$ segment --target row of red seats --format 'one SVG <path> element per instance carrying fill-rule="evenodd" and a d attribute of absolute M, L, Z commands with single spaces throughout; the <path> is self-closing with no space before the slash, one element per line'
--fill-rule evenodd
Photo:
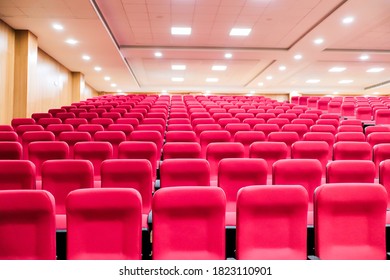
<path fill-rule="evenodd" d="M 357 259 L 386 260 L 385 223 L 387 194 L 382 185 L 374 184 L 354 184 L 328 184 L 320 186 L 315 192 L 314 201 L 315 225 L 315 252 L 320 259 Z M 115 189 L 91 189 L 75 190 L 67 196 L 65 204 L 68 228 L 67 235 L 67 254 L 69 259 L 141 259 L 141 221 L 142 201 L 138 192 L 133 189 Z M 189 259 L 218 260 L 225 259 L 225 214 L 226 202 L 224 192 L 219 188 L 195 187 L 178 187 L 158 190 L 154 196 L 152 205 L 153 217 L 153 259 Z M 248 186 L 240 190 L 237 197 L 237 259 L 306 259 L 306 214 L 308 206 L 308 194 L 302 186 L 266 186 Z M 47 191 L 37 191 L 19 190 L 0 192 L 0 209 L 2 222 L 0 228 L 0 259 L 55 259 L 55 220 L 54 197 Z M 26 222 L 25 216 L 30 217 Z M 365 211 L 361 211 L 363 205 Z"/>

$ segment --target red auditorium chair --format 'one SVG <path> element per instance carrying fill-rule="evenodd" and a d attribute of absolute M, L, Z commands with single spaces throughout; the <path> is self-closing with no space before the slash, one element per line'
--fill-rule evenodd
<path fill-rule="evenodd" d="M 108 142 L 98 141 L 93 141 L 89 142 L 79 142 L 74 145 L 74 159 L 89 160 L 93 164 L 94 170 L 94 177 L 96 181 L 100 181 L 100 168 L 103 161 L 109 159 L 113 159 L 113 149 L 112 144 Z"/>
<path fill-rule="evenodd" d="M 138 120 L 139 122 L 140 123 L 141 123 L 144 117 L 142 113 L 136 112 L 132 110 L 131 112 L 127 113 L 126 112 L 123 116 L 123 118 L 134 118 Z M 118 118 L 116 122 L 118 123 L 118 120 L 121 120 L 119 119 Z"/>
<path fill-rule="evenodd" d="M 23 148 L 21 144 L 19 142 L 15 141 L 3 141 L 1 142 L 0 143 L 0 160 L 19 160 L 23 159 Z"/>
<path fill-rule="evenodd" d="M 240 189 L 250 185 L 267 185 L 267 177 L 268 167 L 267 163 L 264 159 L 252 158 L 225 158 L 220 161 L 218 169 L 218 186 L 224 190 L 226 197 L 226 219 L 225 217 L 226 226 L 236 226 L 236 204 L 237 194 Z"/>
<path fill-rule="evenodd" d="M 124 133 L 126 137 L 126 140 L 130 140 L 130 135 L 134 130 L 133 126 L 129 124 L 112 124 L 107 127 L 107 131 L 120 131 Z"/>
<path fill-rule="evenodd" d="M 201 260 L 221 260 L 225 259 L 225 217 L 226 199 L 223 190 L 219 188 L 207 187 L 178 187 L 174 188 L 164 188 L 157 191 L 154 196 L 152 204 L 153 218 L 153 259 L 158 260 L 178 260 L 182 259 Z"/>
<path fill-rule="evenodd" d="M 159 131 L 154 131 L 144 130 L 140 130 L 138 131 L 133 131 L 130 136 L 130 140 L 133 141 L 142 141 L 151 142 L 155 143 L 155 144 L 157 148 L 157 160 L 160 160 L 161 156 L 161 152 L 163 143 L 163 138 Z"/>
<path fill-rule="evenodd" d="M 341 104 L 341 115 L 344 116 L 354 116 L 355 105 L 352 103 L 347 103 L 345 102 Z"/>
<path fill-rule="evenodd" d="M 65 131 L 74 131 L 74 129 L 72 125 L 70 124 L 51 124 L 46 127 L 47 132 L 48 131 L 51 131 L 55 136 L 56 140 L 59 140 L 59 134 Z"/>
<path fill-rule="evenodd" d="M 304 124 L 286 124 L 282 127 L 281 131 L 290 131 L 298 133 L 299 139 L 300 140 L 304 139 L 303 138 L 303 135 L 308 132 L 308 129 L 306 125 Z"/>
<path fill-rule="evenodd" d="M 379 164 L 379 183 L 384 186 L 387 192 L 388 196 L 387 208 L 388 210 L 386 220 L 386 224 L 390 224 L 390 177 L 390 159 L 386 159 Z"/>
<path fill-rule="evenodd" d="M 360 142 L 340 141 L 342 142 L 338 142 L 333 145 L 333 160 L 372 160 L 372 148 L 369 143 L 365 142 Z"/>
<path fill-rule="evenodd" d="M 223 130 L 208 130 L 201 132 L 199 136 L 199 141 L 201 148 L 201 157 L 206 159 L 206 155 L 207 147 L 210 143 L 221 142 L 230 142 L 231 140 L 231 135 L 229 131 Z"/>
<path fill-rule="evenodd" d="M 390 131 L 388 132 L 373 132 L 367 135 L 367 142 L 373 147 L 378 144 L 389 143 L 390 143 Z"/>
<path fill-rule="evenodd" d="M 356 118 L 360 120 L 367 121 L 371 121 L 372 119 L 372 108 L 370 107 L 357 107 L 355 111 Z"/>
<path fill-rule="evenodd" d="M 27 160 L 0 160 L 0 190 L 6 190 L 29 189 L 36 189 L 36 179 L 35 181 L 36 174 L 35 165 L 31 162 Z"/>
<path fill-rule="evenodd" d="M 266 140 L 265 134 L 263 132 L 259 131 L 239 131 L 235 133 L 233 141 L 238 142 L 244 145 L 245 150 L 244 157 L 249 157 L 249 151 L 250 145 L 254 143 L 255 142 L 261 142 Z"/>
<path fill-rule="evenodd" d="M 99 131 L 104 131 L 104 127 L 102 125 L 98 124 L 82 124 L 78 126 L 77 131 L 87 132 L 92 136 L 90 137 L 94 137 L 95 133 Z"/>
<path fill-rule="evenodd" d="M 19 140 L 18 137 L 17 133 L 13 131 L 0 131 L 0 142 L 6 141 L 7 142 L 14 142 Z"/>
<path fill-rule="evenodd" d="M 140 131 L 156 131 L 160 133 L 161 137 L 163 137 L 165 133 L 165 128 L 158 124 L 139 124 L 135 130 Z"/>
<path fill-rule="evenodd" d="M 42 131 L 45 129 L 40 125 L 19 125 L 19 126 L 15 128 L 15 131 L 18 135 L 19 142 L 22 142 L 22 136 L 25 132 L 30 131 Z"/>
<path fill-rule="evenodd" d="M 375 119 L 375 124 L 378 125 L 386 124 L 386 125 L 390 124 L 390 110 L 388 109 L 379 109 L 375 111 L 375 116 L 374 121 Z"/>
<path fill-rule="evenodd" d="M 310 113 L 310 111 L 306 111 L 306 112 L 299 115 L 299 118 L 304 119 L 312 119 L 315 123 L 319 118 L 318 114 L 314 113 Z"/>
<path fill-rule="evenodd" d="M 201 147 L 199 143 L 195 142 L 168 142 L 164 144 L 162 153 L 163 157 L 164 160 L 168 159 L 177 158 L 201 158 Z"/>
<path fill-rule="evenodd" d="M 92 137 L 91 136 L 88 132 L 74 131 L 64 131 L 59 134 L 59 141 L 63 141 L 67 143 L 69 147 L 69 158 L 74 158 L 74 154 L 73 149 L 75 144 L 79 142 L 85 142 L 92 141 Z"/>
<path fill-rule="evenodd" d="M 62 113 L 58 113 L 56 114 L 56 118 L 62 119 L 60 120 L 63 122 L 67 119 L 76 118 L 76 115 L 74 113 L 68 112 L 60 112 Z"/>
<path fill-rule="evenodd" d="M 136 190 L 141 194 L 142 200 L 142 228 L 147 229 L 148 227 L 147 218 L 151 210 L 151 206 L 153 187 L 153 175 L 152 166 L 147 159 L 113 159 L 104 161 L 101 166 L 101 188 L 131 188 Z"/>
<path fill-rule="evenodd" d="M 114 122 L 118 119 L 122 117 L 122 115 L 118 112 L 113 112 L 109 111 L 111 112 L 105 112 L 101 114 L 101 117 L 104 118 L 109 118 L 113 120 Z"/>
<path fill-rule="evenodd" d="M 95 118 L 91 120 L 90 124 L 97 124 L 102 125 L 104 129 L 108 129 L 107 128 L 110 124 L 114 124 L 114 121 L 110 118 Z"/>
<path fill-rule="evenodd" d="M 40 190 L 4 190 L 0 192 L 0 260 L 56 260 L 55 219 L 54 198 L 50 193 Z"/>
<path fill-rule="evenodd" d="M 283 142 L 287 145 L 288 149 L 288 153 L 287 156 L 288 158 L 291 154 L 291 145 L 297 141 L 299 141 L 299 136 L 297 132 L 287 131 L 283 131 L 279 132 L 271 132 L 268 136 L 268 141 L 273 142 Z"/>
<path fill-rule="evenodd" d="M 67 196 L 71 191 L 82 188 L 94 188 L 93 167 L 91 162 L 87 160 L 48 160 L 42 164 L 42 189 L 50 192 L 55 197 L 56 228 L 60 230 L 66 229 L 66 218 L 65 201 Z"/>
<path fill-rule="evenodd" d="M 361 120 L 353 119 L 347 119 L 345 120 L 341 120 L 340 125 L 341 126 L 349 125 L 352 126 L 358 126 L 362 127 L 363 123 Z"/>
<path fill-rule="evenodd" d="M 359 132 L 363 133 L 363 126 L 361 125 L 340 125 L 337 130 L 337 132 Z"/>
<path fill-rule="evenodd" d="M 386 144 L 378 144 L 373 147 L 373 162 L 375 163 L 377 174 L 378 176 L 379 165 L 380 167 L 381 162 L 386 160 L 389 159 L 390 159 L 390 143 Z"/>
<path fill-rule="evenodd" d="M 249 186 L 239 190 L 237 198 L 237 247 L 236 256 L 238 260 L 284 260 L 289 259 L 302 260 L 306 259 L 307 214 L 308 210 L 308 195 L 306 190 L 302 186 L 296 185 L 266 185 L 264 186 Z"/>
<path fill-rule="evenodd" d="M 167 126 L 167 131 L 192 131 L 192 126 L 189 124 L 171 124 Z"/>
<path fill-rule="evenodd" d="M 49 113 L 54 117 L 57 117 L 55 116 L 59 113 L 62 113 L 67 112 L 66 109 L 62 108 L 52 108 L 54 109 L 49 109 L 48 112 Z"/>
<path fill-rule="evenodd" d="M 194 127 L 194 131 L 196 134 L 198 138 L 202 132 L 208 130 L 220 130 L 223 128 L 218 124 L 199 124 Z"/>
<path fill-rule="evenodd" d="M 164 129 L 166 126 L 166 120 L 162 118 L 153 118 L 147 117 L 143 119 L 142 124 L 146 125 L 149 124 L 158 124 L 162 126 Z"/>
<path fill-rule="evenodd" d="M 66 200 L 67 230 L 67 259 L 72 260 L 141 260 L 142 237 L 141 232 L 141 217 L 142 203 L 140 194 L 135 189 L 125 189 L 113 188 L 111 189 L 85 189 L 72 191 L 68 196 Z"/>
<path fill-rule="evenodd" d="M 111 144 L 113 148 L 113 158 L 118 158 L 118 147 L 120 143 L 126 141 L 126 136 L 123 132 L 119 131 L 99 131 L 95 133 L 94 137 L 94 141 L 98 141 L 107 142 L 111 143 Z"/>
<path fill-rule="evenodd" d="M 250 125 L 251 129 L 254 129 L 255 125 L 260 124 L 265 124 L 265 120 L 264 119 L 256 118 L 248 118 L 244 120 L 243 119 L 243 123 L 246 123 Z"/>
<path fill-rule="evenodd" d="M 55 141 L 55 136 L 52 132 L 48 131 L 27 131 L 22 135 L 23 153 L 23 157 L 24 159 L 28 159 L 28 147 L 29 143 L 35 142 L 38 141 Z"/>
<path fill-rule="evenodd" d="M 272 118 L 268 119 L 267 124 L 276 124 L 278 125 L 280 129 L 285 125 L 290 123 L 289 119 L 285 118 L 281 118 L 277 117 L 278 118 Z"/>
<path fill-rule="evenodd" d="M 167 159 L 162 162 L 160 168 L 160 177 L 161 175 L 160 184 L 161 188 L 169 187 L 188 186 L 210 186 L 210 164 L 204 159 L 182 159 L 184 158 L 179 159 Z"/>
<path fill-rule="evenodd" d="M 226 129 L 226 126 L 229 124 L 241 124 L 241 121 L 237 118 L 221 118 L 218 120 L 218 124 L 224 129 Z"/>
<path fill-rule="evenodd" d="M 49 113 L 33 113 L 31 116 L 31 118 L 35 120 L 35 122 L 38 122 L 39 119 L 44 118 L 52 118 L 53 116 Z"/>
<path fill-rule="evenodd" d="M 255 131 L 262 131 L 265 135 L 268 140 L 268 138 L 269 134 L 273 132 L 279 132 L 280 130 L 279 126 L 276 124 L 256 124 L 253 129 Z"/>
<path fill-rule="evenodd" d="M 62 120 L 58 118 L 53 118 L 54 117 L 50 118 L 39 118 L 41 119 L 37 120 L 37 124 L 42 126 L 45 130 L 46 129 L 48 125 L 53 124 L 62 124 Z"/>
<path fill-rule="evenodd" d="M 329 183 L 374 183 L 376 175 L 376 171 L 375 164 L 370 160 L 336 160 L 328 163 L 327 168 L 327 175 L 326 182 Z"/>
<path fill-rule="evenodd" d="M 191 123 L 192 127 L 196 127 L 197 125 L 204 124 L 216 124 L 216 121 L 212 118 L 199 118 L 192 120 L 192 122 Z"/>
<path fill-rule="evenodd" d="M 335 142 L 335 137 L 332 133 L 328 132 L 307 132 L 303 137 L 303 141 L 323 141 L 327 142 L 329 146 L 329 150 L 328 159 L 331 160 L 332 160 L 333 156 L 333 146 Z"/>
<path fill-rule="evenodd" d="M 224 158 L 243 158 L 244 156 L 245 150 L 244 146 L 240 143 L 228 142 L 214 142 L 216 143 L 211 143 L 207 146 L 206 153 L 206 158 L 210 165 L 210 173 L 212 184 L 210 185 L 214 185 L 213 182 L 217 180 L 218 174 L 218 166 L 220 161 Z"/>
<path fill-rule="evenodd" d="M 229 132 L 231 135 L 231 140 L 233 140 L 236 133 L 240 131 L 250 131 L 251 129 L 250 125 L 245 123 L 230 123 L 225 126 L 225 130 Z"/>
<path fill-rule="evenodd" d="M 188 117 L 179 118 L 173 117 L 172 116 L 172 112 L 170 116 L 170 117 L 167 122 L 169 124 L 167 125 L 178 124 L 190 124 L 191 126 L 191 123 Z"/>
<path fill-rule="evenodd" d="M 195 132 L 191 131 L 167 131 L 166 135 L 165 136 L 165 141 L 168 142 L 197 142 L 197 138 Z"/>
<path fill-rule="evenodd" d="M 332 125 L 337 129 L 339 126 L 339 120 L 337 119 L 321 119 L 321 118 L 316 121 L 317 126 L 318 125 Z"/>
<path fill-rule="evenodd" d="M 266 122 L 270 119 L 272 118 L 276 118 L 276 115 L 273 113 L 259 113 L 255 116 L 257 117 L 255 118 L 264 119 L 265 123 Z"/>
<path fill-rule="evenodd" d="M 139 125 L 139 120 L 136 118 L 120 118 L 116 120 L 116 124 L 128 124 L 132 125 L 134 129 Z"/>
<path fill-rule="evenodd" d="M 15 130 L 18 126 L 23 125 L 32 125 L 36 123 L 34 119 L 32 118 L 13 118 L 11 121 L 11 125 Z"/>
<path fill-rule="evenodd" d="M 157 147 L 154 142 L 140 141 L 125 141 L 120 144 L 118 148 L 118 159 L 145 159 L 149 161 L 152 167 L 153 181 L 155 181 L 157 176 L 156 177 L 157 171 Z"/>
<path fill-rule="evenodd" d="M 369 126 L 365 127 L 365 134 L 368 139 L 368 135 L 374 132 L 390 132 L 390 126 L 385 126 L 387 125 L 382 126 L 378 125 L 379 126 Z"/>
<path fill-rule="evenodd" d="M 9 131 L 7 132 L 12 131 L 13 133 L 14 129 L 11 125 L 1 125 L 0 123 L 0 132 L 4 132 Z"/>
<path fill-rule="evenodd" d="M 386 221 L 386 217 L 387 195 L 384 187 L 378 184 L 358 183 L 341 183 L 337 184 L 324 184 L 315 191 L 314 200 L 315 226 L 314 224 L 315 242 L 315 253 L 320 259 L 327 260 L 354 260 L 358 259 L 363 260 L 386 260 L 386 239 L 385 235 Z"/>
<path fill-rule="evenodd" d="M 245 113 L 237 113 L 235 116 L 235 118 L 237 118 L 241 121 L 239 122 L 243 122 L 246 119 L 250 118 L 254 118 L 254 114 L 252 113 L 248 113 L 249 112 Z"/>
<path fill-rule="evenodd" d="M 286 159 L 287 157 L 288 152 L 288 148 L 286 144 L 282 142 L 255 142 L 250 146 L 249 151 L 249 157 L 252 158 L 260 158 L 265 159 L 268 165 L 268 175 L 270 176 L 272 173 L 272 165 L 277 161 L 281 159 Z"/>
<path fill-rule="evenodd" d="M 329 132 L 333 134 L 334 136 L 337 132 L 337 129 L 332 125 L 321 125 L 317 124 L 312 126 L 311 125 L 310 132 Z"/>
<path fill-rule="evenodd" d="M 292 145 L 291 150 L 291 158 L 296 159 L 317 159 L 321 163 L 323 172 L 323 176 L 325 177 L 326 171 L 326 166 L 328 162 L 329 145 L 324 141 L 297 141 Z"/>
<path fill-rule="evenodd" d="M 304 187 L 307 191 L 309 198 L 309 203 L 308 208 L 307 219 L 308 225 L 313 225 L 313 195 L 314 191 L 317 187 L 321 185 L 322 181 L 322 167 L 320 162 L 316 159 L 284 159 L 276 162 L 273 166 L 272 185 L 300 185 Z"/>
<path fill-rule="evenodd" d="M 62 159 L 69 159 L 69 148 L 66 142 L 60 141 L 37 141 L 35 142 L 31 142 L 28 146 L 28 158 L 31 162 L 35 164 L 36 168 L 36 179 L 39 180 L 41 179 L 41 171 L 42 165 L 45 161 L 49 160 Z"/>
<path fill-rule="evenodd" d="M 82 118 L 75 118 L 71 119 L 66 119 L 64 123 L 65 124 L 69 124 L 73 126 L 74 130 L 77 130 L 78 126 L 82 124 L 88 124 L 88 121 L 86 119 Z"/>
<path fill-rule="evenodd" d="M 335 142 L 345 141 L 360 142 L 366 142 L 366 138 L 364 134 L 361 132 L 340 132 L 335 135 Z"/>

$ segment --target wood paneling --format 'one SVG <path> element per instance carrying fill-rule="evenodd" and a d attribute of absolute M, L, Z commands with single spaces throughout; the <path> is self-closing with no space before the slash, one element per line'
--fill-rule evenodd
<path fill-rule="evenodd" d="M 15 31 L 2 21 L 0 19 L 0 124 L 9 124 L 12 118 L 13 112 L 13 102 L 14 80 L 14 67 L 15 45 Z"/>

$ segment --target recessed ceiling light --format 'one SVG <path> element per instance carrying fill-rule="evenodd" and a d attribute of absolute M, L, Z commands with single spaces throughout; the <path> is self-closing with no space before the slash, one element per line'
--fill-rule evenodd
<path fill-rule="evenodd" d="M 369 55 L 364 54 L 360 56 L 359 59 L 362 60 L 368 60 L 370 58 Z"/>
<path fill-rule="evenodd" d="M 232 58 L 233 55 L 230 53 L 225 53 L 224 57 L 228 59 Z"/>
<path fill-rule="evenodd" d="M 268 80 L 272 80 L 273 78 L 273 76 L 267 76 L 266 79 Z"/>
<path fill-rule="evenodd" d="M 108 76 L 105 76 L 104 79 L 106 81 L 108 81 L 112 79 Z"/>
<path fill-rule="evenodd" d="M 225 65 L 213 65 L 212 68 L 213 71 L 225 71 L 227 68 L 227 66 Z"/>
<path fill-rule="evenodd" d="M 286 66 L 282 65 L 280 66 L 279 67 L 279 68 L 280 71 L 284 71 L 288 68 Z"/>
<path fill-rule="evenodd" d="M 354 17 L 350 16 L 343 18 L 342 22 L 345 24 L 349 24 L 353 22 L 354 21 Z"/>
<path fill-rule="evenodd" d="M 71 45 L 75 45 L 79 42 L 77 40 L 70 38 L 65 41 L 65 42 Z"/>
<path fill-rule="evenodd" d="M 154 55 L 156 57 L 161 57 L 164 55 L 160 52 L 155 52 Z"/>
<path fill-rule="evenodd" d="M 184 78 L 182 77 L 172 77 L 171 80 L 173 82 L 183 82 L 184 80 Z"/>
<path fill-rule="evenodd" d="M 250 33 L 252 29 L 250 28 L 232 28 L 229 35 L 232 36 L 248 36 Z"/>
<path fill-rule="evenodd" d="M 353 83 L 353 80 L 341 80 L 340 79 L 339 84 L 348 84 Z"/>
<path fill-rule="evenodd" d="M 346 70 L 346 68 L 344 67 L 333 67 L 329 69 L 328 72 L 342 72 Z"/>
<path fill-rule="evenodd" d="M 322 38 L 318 38 L 314 40 L 314 44 L 319 45 L 323 43 L 324 41 L 324 39 Z"/>
<path fill-rule="evenodd" d="M 186 70 L 186 65 L 171 65 L 172 70 Z"/>
<path fill-rule="evenodd" d="M 116 87 L 118 85 L 114 83 L 113 84 L 112 82 L 111 87 Z"/>
<path fill-rule="evenodd" d="M 192 30 L 190 27 L 172 27 L 171 30 L 171 34 L 174 35 L 190 35 Z"/>
<path fill-rule="evenodd" d="M 384 69 L 385 68 L 378 67 L 374 67 L 369 69 L 365 72 L 370 73 L 378 73 L 383 71 Z"/>
<path fill-rule="evenodd" d="M 83 55 L 82 58 L 84 60 L 88 61 L 92 58 L 88 55 Z"/>
<path fill-rule="evenodd" d="M 264 86 L 264 83 L 263 82 L 259 82 L 258 85 L 259 86 Z"/>
<path fill-rule="evenodd" d="M 206 82 L 217 82 L 220 80 L 217 78 L 206 78 Z"/>
<path fill-rule="evenodd" d="M 94 67 L 94 70 L 98 72 L 99 72 L 103 69 L 99 66 L 95 66 L 97 67 Z"/>
<path fill-rule="evenodd" d="M 302 59 L 303 56 L 300 54 L 296 54 L 294 57 L 295 60 L 299 60 Z"/>
<path fill-rule="evenodd" d="M 310 79 L 306 81 L 306 83 L 315 84 L 313 83 L 318 83 L 321 81 L 318 79 Z"/>
<path fill-rule="evenodd" d="M 55 23 L 51 26 L 56 30 L 60 31 L 64 30 L 64 28 L 61 24 Z"/>

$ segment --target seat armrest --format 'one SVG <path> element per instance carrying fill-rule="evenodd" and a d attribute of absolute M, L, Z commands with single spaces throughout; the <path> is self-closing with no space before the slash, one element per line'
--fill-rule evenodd
<path fill-rule="evenodd" d="M 320 258 L 314 255 L 308 255 L 307 259 L 310 260 L 320 260 Z"/>

